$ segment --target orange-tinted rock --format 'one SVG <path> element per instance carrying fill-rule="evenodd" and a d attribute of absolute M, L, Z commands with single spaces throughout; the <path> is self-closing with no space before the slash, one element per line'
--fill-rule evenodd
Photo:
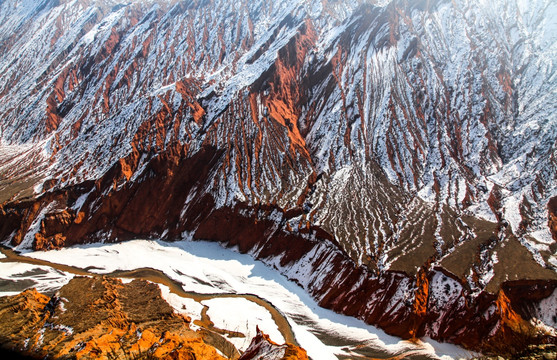
<path fill-rule="evenodd" d="M 415 323 L 410 331 L 410 333 L 413 337 L 417 335 L 419 331 L 421 324 L 425 318 L 428 309 L 427 304 L 428 304 L 429 288 L 429 281 L 427 275 L 427 269 L 421 268 L 418 272 L 416 279 L 416 290 L 414 296 L 414 301 L 412 313 Z"/>
<path fill-rule="evenodd" d="M 172 308 L 162 299 L 157 285 L 138 279 L 126 285 L 117 279 L 76 277 L 51 298 L 30 289 L 18 295 L 0 298 L 0 343 L 6 348 L 37 357 L 71 357 L 77 359 L 110 359 L 116 357 L 122 358 L 140 356 L 159 359 L 191 359 L 224 360 L 213 347 L 205 343 L 201 335 L 191 330 L 184 318 L 174 313 Z"/>
<path fill-rule="evenodd" d="M 48 236 L 58 233 L 64 232 L 71 224 L 74 220 L 75 216 L 72 210 L 62 210 L 64 211 L 54 213 L 46 214 L 41 224 L 41 232 Z"/>
<path fill-rule="evenodd" d="M 74 223 L 79 224 L 83 221 L 85 217 L 85 213 L 82 211 L 80 211 L 76 216 L 74 220 Z"/>
<path fill-rule="evenodd" d="M 257 334 L 255 338 L 253 338 L 251 344 L 238 360 L 256 360 L 260 359 L 271 360 L 308 360 L 307 352 L 303 349 L 297 346 L 290 344 L 286 344 L 280 345 L 272 341 L 269 336 L 261 332 L 259 328 L 257 328 Z"/>
<path fill-rule="evenodd" d="M 41 229 L 34 235 L 35 239 L 33 246 L 33 250 L 45 250 L 60 249 L 66 245 L 66 237 L 63 235 L 75 219 L 75 216 L 71 210 L 64 210 L 60 212 L 46 214 L 41 222 Z"/>
<path fill-rule="evenodd" d="M 523 299 L 523 296 L 516 293 L 516 284 L 509 284 L 501 289 L 498 294 L 495 303 L 497 309 L 494 316 L 497 324 L 492 332 L 487 337 L 483 338 L 482 349 L 486 352 L 490 352 L 502 354 L 509 356 L 525 351 L 533 344 L 556 343 L 557 339 L 546 332 L 535 327 L 531 322 L 526 320 L 526 316 L 531 316 L 530 311 L 519 313 L 516 308 L 531 302 L 533 298 L 543 296 L 539 286 L 531 284 L 529 287 L 526 283 L 519 286 L 523 292 L 525 290 L 530 292 L 527 300 Z M 507 291 L 519 296 L 513 300 L 509 298 Z M 551 288 L 555 288 L 555 284 L 546 287 L 542 285 L 541 288 L 545 288 L 546 292 Z"/>
<path fill-rule="evenodd" d="M 197 124 L 201 125 L 203 116 L 205 115 L 205 111 L 203 108 L 195 99 L 200 90 L 200 84 L 192 79 L 183 79 L 176 82 L 176 91 L 180 93 L 185 101 L 187 105 L 191 110 L 192 115 L 194 120 Z"/>
<path fill-rule="evenodd" d="M 56 96 L 54 92 L 49 97 L 46 102 L 46 109 L 45 128 L 45 132 L 48 134 L 56 130 L 62 120 L 58 113 L 57 108 L 58 105 L 56 101 Z"/>
<path fill-rule="evenodd" d="M 305 59 L 309 50 L 314 46 L 317 36 L 311 21 L 307 20 L 300 28 L 297 35 L 282 49 L 279 52 L 278 57 L 271 69 L 264 73 L 252 88 L 261 93 L 269 93 L 263 100 L 264 105 L 268 107 L 268 116 L 287 129 L 290 140 L 291 151 L 299 151 L 309 159 L 309 154 L 306 148 L 305 141 L 298 128 L 298 119 L 300 115 L 300 104 L 304 97 L 298 78 Z M 252 116 L 256 117 L 257 111 L 252 105 Z M 263 83 L 267 84 L 264 90 Z M 266 77 L 270 75 L 269 79 Z"/>
<path fill-rule="evenodd" d="M 66 237 L 60 233 L 55 234 L 47 237 L 43 234 L 39 232 L 35 234 L 34 239 L 33 250 L 37 251 L 46 250 L 51 250 L 60 249 L 66 246 Z"/>

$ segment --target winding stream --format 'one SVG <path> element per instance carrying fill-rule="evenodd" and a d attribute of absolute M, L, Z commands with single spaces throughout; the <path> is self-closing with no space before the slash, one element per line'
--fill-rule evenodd
<path fill-rule="evenodd" d="M 158 284 L 166 286 L 170 289 L 170 292 L 184 298 L 191 299 L 199 303 L 206 300 L 210 300 L 218 298 L 240 298 L 245 299 L 265 308 L 269 312 L 286 342 L 299 346 L 292 329 L 288 321 L 283 314 L 268 301 L 252 294 L 221 293 L 215 294 L 205 294 L 183 290 L 183 284 L 169 277 L 161 271 L 153 268 L 141 268 L 127 271 L 119 270 L 104 274 L 95 273 L 90 270 L 98 269 L 93 266 L 82 268 L 52 262 L 20 255 L 13 250 L 5 247 L 1 247 L 0 251 L 5 257 L 0 260 L 1 263 L 19 263 L 50 267 L 57 270 L 67 273 L 80 276 L 103 277 L 130 279 L 143 279 Z M 226 334 L 240 336 L 244 336 L 244 334 L 217 328 L 213 325 L 207 313 L 208 306 L 204 305 L 204 309 L 201 320 L 194 322 L 199 326 L 213 333 L 212 335 L 218 338 L 212 345 L 218 345 L 219 350 L 225 353 L 235 353 L 233 357 L 236 358 L 240 355 L 237 349 L 222 336 Z"/>
<path fill-rule="evenodd" d="M 192 315 L 194 325 L 217 339 L 215 343 L 228 343 L 228 351 L 235 343 L 236 356 L 248 345 L 256 325 L 269 334 L 274 333 L 271 339 L 279 343 L 283 340 L 304 347 L 312 360 L 365 359 L 406 359 L 419 360 L 471 358 L 471 354 L 460 348 L 447 344 L 440 344 L 430 340 L 411 342 L 387 335 L 383 331 L 354 318 L 340 315 L 320 307 L 307 292 L 270 267 L 246 254 L 242 254 L 213 242 L 183 240 L 170 243 L 158 240 L 133 240 L 124 243 L 81 245 L 56 251 L 26 253 L 22 255 L 10 249 L 1 248 L 0 263 L 0 294 L 14 293 L 33 286 L 43 292 L 51 291 L 64 285 L 73 275 L 90 276 L 106 276 L 125 279 L 143 279 L 160 285 L 170 295 L 167 299 L 177 311 L 183 306 L 185 312 Z"/>

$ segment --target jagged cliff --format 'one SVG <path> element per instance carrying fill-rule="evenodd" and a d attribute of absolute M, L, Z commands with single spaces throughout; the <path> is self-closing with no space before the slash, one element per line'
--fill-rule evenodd
<path fill-rule="evenodd" d="M 169 239 L 192 237 L 219 241 L 253 254 L 299 283 L 326 307 L 361 318 L 401 337 L 428 336 L 486 351 L 513 352 L 532 342 L 554 342 L 556 320 L 548 310 L 557 299 L 555 202 L 557 197 L 555 59 L 557 54 L 556 3 L 540 0 L 527 5 L 520 1 L 387 1 L 375 4 L 357 1 L 240 1 L 231 6 L 223 1 L 50 1 L 26 1 L 0 3 L 0 140 L 0 238 L 17 248 L 51 249 L 91 241 L 120 241 L 141 236 Z"/>
<path fill-rule="evenodd" d="M 263 358 L 267 360 L 307 360 L 308 358 L 305 350 L 290 344 L 279 345 L 275 343 L 265 334 L 258 329 L 257 330 L 257 336 L 253 338 L 251 344 L 245 352 L 238 360 L 259 359 Z"/>

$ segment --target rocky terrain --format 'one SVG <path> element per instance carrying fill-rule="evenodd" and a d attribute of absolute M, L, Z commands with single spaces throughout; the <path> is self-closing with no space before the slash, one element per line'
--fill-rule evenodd
<path fill-rule="evenodd" d="M 308 359 L 305 350 L 290 344 L 279 345 L 275 343 L 266 335 L 257 329 L 258 333 L 244 354 L 238 360 L 256 359 L 277 360 L 285 359 L 284 360 Z"/>
<path fill-rule="evenodd" d="M 237 351 L 230 351 L 231 344 L 218 334 L 206 329 L 195 331 L 190 328 L 191 319 L 174 312 L 173 308 L 163 300 L 158 286 L 143 280 L 137 280 L 124 284 L 119 279 L 96 277 L 76 277 L 51 297 L 38 293 L 35 289 L 27 290 L 18 295 L 0 298 L 0 347 L 34 358 L 105 359 L 238 359 Z M 256 355 L 268 359 L 307 359 L 305 351 L 297 346 L 286 344 L 281 346 L 271 342 L 265 334 L 259 333 L 241 359 L 257 359 Z M 221 354 L 233 354 L 226 357 Z"/>
<path fill-rule="evenodd" d="M 554 1 L 380 1 L 238 1 L 231 10 L 227 1 L 142 0 L 129 3 L 115 0 L 8 0 L 0 2 L 0 238 L 15 249 L 53 249 L 80 243 L 121 241 L 141 237 L 170 239 L 194 238 L 220 241 L 265 261 L 306 289 L 322 306 L 362 319 L 404 338 L 427 336 L 489 353 L 517 353 L 531 344 L 556 342 L 557 264 L 557 176 L 556 113 L 557 6 Z"/>
<path fill-rule="evenodd" d="M 553 344 L 535 346 L 537 345 L 531 345 L 526 349 L 519 353 L 518 353 L 511 357 L 511 359 L 515 360 L 552 360 L 557 358 L 557 346 Z M 476 360 L 498 360 L 502 359 L 502 357 L 481 357 Z"/>

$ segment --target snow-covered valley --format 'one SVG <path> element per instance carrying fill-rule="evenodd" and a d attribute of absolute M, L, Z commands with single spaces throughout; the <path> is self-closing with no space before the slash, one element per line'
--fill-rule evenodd
<path fill-rule="evenodd" d="M 310 357 L 315 360 L 368 356 L 383 358 L 403 356 L 410 358 L 448 359 L 471 358 L 474 354 L 453 345 L 443 344 L 427 339 L 416 341 L 406 341 L 387 335 L 383 331 L 358 320 L 319 307 L 312 298 L 297 285 L 259 261 L 213 242 L 186 240 L 172 243 L 149 240 L 137 240 L 118 244 L 98 244 L 82 245 L 55 251 L 25 253 L 25 257 L 81 268 L 96 274 L 103 274 L 147 268 L 159 270 L 171 279 L 181 284 L 185 292 L 219 296 L 199 302 L 172 292 L 166 285 L 159 285 L 166 300 L 179 312 L 187 314 L 194 320 L 200 320 L 204 306 L 208 307 L 207 314 L 218 328 L 241 333 L 246 337 L 230 337 L 230 341 L 240 350 L 245 350 L 257 326 L 279 344 L 284 342 L 284 337 L 269 313 L 265 308 L 241 297 L 226 297 L 226 295 L 253 294 L 271 303 L 287 320 L 298 343 L 307 350 Z M 0 262 L 0 272 L 2 280 L 1 295 L 11 295 L 23 290 L 19 288 L 15 291 L 9 285 L 16 281 L 25 282 L 21 287 L 36 287 L 39 291 L 52 292 L 69 281 L 74 275 L 48 266 L 13 262 Z"/>

